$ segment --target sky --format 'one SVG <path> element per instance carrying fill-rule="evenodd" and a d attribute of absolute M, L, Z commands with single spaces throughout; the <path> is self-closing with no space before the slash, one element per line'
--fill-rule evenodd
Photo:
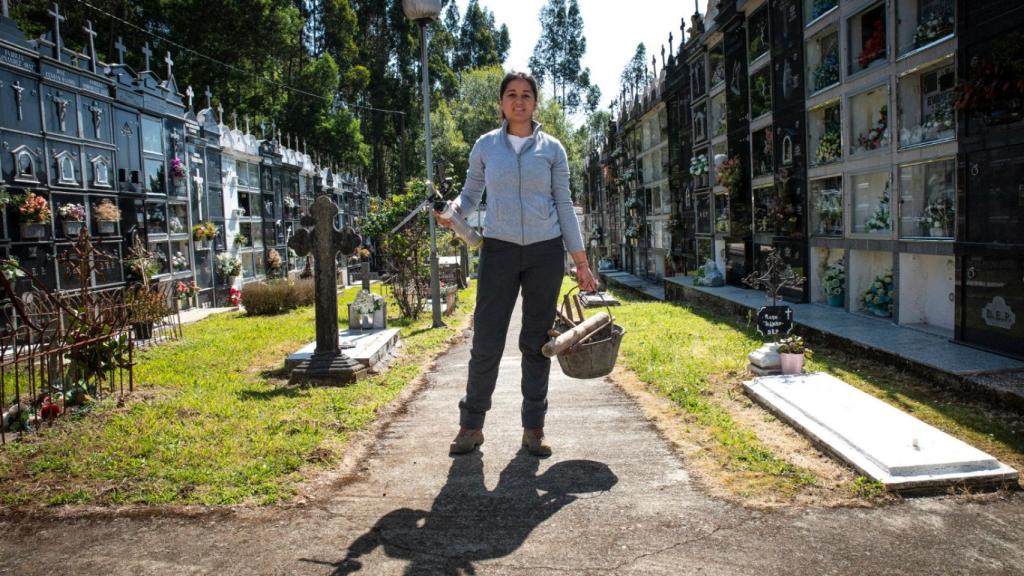
<path fill-rule="evenodd" d="M 680 26 L 685 16 L 688 25 L 694 10 L 694 0 L 630 0 L 626 2 L 615 0 L 578 0 L 584 24 L 587 49 L 581 64 L 591 70 L 591 80 L 602 89 L 601 108 L 606 109 L 619 92 L 619 76 L 640 42 L 644 42 L 648 55 L 648 65 L 652 54 L 658 55 L 658 69 L 661 69 L 660 47 L 664 43 L 667 57 L 669 32 L 673 33 L 673 46 L 678 50 L 681 35 Z M 509 29 L 511 44 L 506 68 L 528 71 L 528 63 L 540 33 L 539 15 L 547 0 L 477 0 L 482 7 L 486 7 L 494 14 L 496 26 L 506 24 Z M 464 14 L 468 0 L 457 0 L 460 14 Z M 708 0 L 698 0 L 702 15 Z"/>

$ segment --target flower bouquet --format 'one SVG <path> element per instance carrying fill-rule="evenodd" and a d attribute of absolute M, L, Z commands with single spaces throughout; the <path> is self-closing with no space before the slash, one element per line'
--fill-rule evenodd
<path fill-rule="evenodd" d="M 221 252 L 216 257 L 216 269 L 218 276 L 226 278 L 239 275 L 242 267 L 242 263 L 240 259 L 226 252 Z"/>
<path fill-rule="evenodd" d="M 285 208 L 290 209 L 294 209 L 297 205 L 296 201 L 290 196 L 286 195 L 283 198 L 283 204 Z"/>
<path fill-rule="evenodd" d="M 893 282 L 892 273 L 888 271 L 882 274 L 878 275 L 869 287 L 862 295 L 862 303 L 865 310 L 877 316 L 884 317 L 888 317 L 892 315 L 893 307 Z"/>
<path fill-rule="evenodd" d="M 879 118 L 875 125 L 865 133 L 858 136 L 858 143 L 861 149 L 866 151 L 880 148 L 888 144 L 888 132 L 887 105 L 882 105 L 879 110 Z"/>
<path fill-rule="evenodd" d="M 890 197 L 888 186 L 887 186 L 874 212 L 865 222 L 865 226 L 868 231 L 889 231 L 891 228 L 891 220 Z"/>
<path fill-rule="evenodd" d="M 187 257 L 183 255 L 181 251 L 177 251 L 172 257 L 171 261 L 173 269 L 176 271 L 182 271 L 188 269 L 189 265 L 189 261 Z"/>
<path fill-rule="evenodd" d="M 821 62 L 812 73 L 814 90 L 818 91 L 837 83 L 839 80 L 839 62 L 838 45 L 833 45 L 831 49 L 824 55 Z"/>
<path fill-rule="evenodd" d="M 176 157 L 171 160 L 171 175 L 175 180 L 182 179 L 186 176 L 186 171 L 184 163 L 178 158 Z"/>
<path fill-rule="evenodd" d="M 946 12 L 940 13 L 937 9 L 924 18 L 918 25 L 915 31 L 914 42 L 915 49 L 952 33 L 954 25 L 952 15 Z"/>
<path fill-rule="evenodd" d="M 737 193 L 742 183 L 742 163 L 738 157 L 734 157 L 721 162 L 718 166 L 716 172 L 718 183 L 724 186 L 733 193 Z"/>
<path fill-rule="evenodd" d="M 246 246 L 248 242 L 248 238 L 242 234 L 237 234 L 234 238 L 234 245 L 240 247 Z"/>
<path fill-rule="evenodd" d="M 842 233 L 842 222 L 843 214 L 841 193 L 837 190 L 826 189 L 819 192 L 815 200 L 815 210 L 818 221 L 818 233 L 832 235 L 837 235 Z"/>
<path fill-rule="evenodd" d="M 818 142 L 818 145 L 815 151 L 815 164 L 821 165 L 833 162 L 839 160 L 842 154 L 841 139 L 841 130 L 838 122 L 830 122 L 826 126 Z"/>
<path fill-rule="evenodd" d="M 84 222 L 86 215 L 85 205 L 77 203 L 64 203 L 57 209 L 61 217 L 61 222 L 65 237 L 77 237 L 84 227 Z"/>
<path fill-rule="evenodd" d="M 116 223 L 121 219 L 121 210 L 109 199 L 105 198 L 98 204 L 93 204 L 92 209 L 97 226 L 99 234 L 112 234 L 116 232 Z"/>
<path fill-rule="evenodd" d="M 217 236 L 218 228 L 213 222 L 207 221 L 206 222 L 202 222 L 193 226 L 193 239 L 200 242 L 213 239 Z"/>
<path fill-rule="evenodd" d="M 845 267 L 841 261 L 831 263 L 827 266 L 822 277 L 822 288 L 826 296 L 830 306 L 842 306 L 845 287 Z"/>
<path fill-rule="evenodd" d="M 708 171 L 708 159 L 706 154 L 701 154 L 691 158 L 689 170 L 690 174 L 694 176 L 700 176 L 706 174 Z"/>
<path fill-rule="evenodd" d="M 951 199 L 945 195 L 941 195 L 933 198 L 925 207 L 921 219 L 922 226 L 929 230 L 930 237 L 949 237 L 954 213 L 954 207 Z"/>
<path fill-rule="evenodd" d="M 241 291 L 235 287 L 231 287 L 229 291 L 229 300 L 232 305 L 237 307 L 241 305 Z"/>
<path fill-rule="evenodd" d="M 886 54 L 885 27 L 884 18 L 879 18 L 875 23 L 870 37 L 864 42 L 860 56 L 858 58 L 858 64 L 862 70 L 879 58 L 884 58 Z"/>
<path fill-rule="evenodd" d="M 19 215 L 21 222 L 21 239 L 39 239 L 45 237 L 47 228 L 45 224 L 49 223 L 52 215 L 48 202 L 45 197 L 29 192 L 21 198 L 18 208 Z"/>
<path fill-rule="evenodd" d="M 383 308 L 383 298 L 373 294 L 366 290 L 361 290 L 357 295 L 352 304 L 352 309 L 360 317 L 360 326 L 364 328 L 372 327 L 374 313 Z"/>

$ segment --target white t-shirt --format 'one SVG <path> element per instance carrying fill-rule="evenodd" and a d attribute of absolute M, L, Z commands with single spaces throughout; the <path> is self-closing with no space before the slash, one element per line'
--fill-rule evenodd
<path fill-rule="evenodd" d="M 514 150 L 517 154 L 520 152 L 526 141 L 530 137 L 524 137 L 518 136 L 508 133 L 507 136 Z"/>

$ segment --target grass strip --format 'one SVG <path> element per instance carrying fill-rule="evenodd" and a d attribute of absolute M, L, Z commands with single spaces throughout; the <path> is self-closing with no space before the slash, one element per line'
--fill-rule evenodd
<path fill-rule="evenodd" d="M 232 311 L 184 327 L 184 339 L 143 352 L 136 367 L 137 394 L 120 408 L 113 399 L 96 404 L 90 414 L 63 422 L 0 448 L 0 503 L 8 505 L 85 503 L 107 505 L 134 504 L 184 504 L 227 505 L 250 503 L 265 505 L 288 500 L 309 470 L 328 466 L 340 457 L 351 434 L 372 424 L 379 410 L 422 373 L 431 357 L 444 349 L 475 301 L 475 285 L 459 294 L 461 305 L 444 329 L 432 329 L 429 310 L 416 321 L 392 320 L 392 327 L 400 327 L 403 347 L 387 371 L 343 387 L 288 387 L 282 367 L 284 358 L 314 338 L 315 315 L 311 306 L 274 316 L 250 317 Z M 345 311 L 358 290 L 350 287 L 340 298 L 339 309 Z M 398 310 L 392 301 L 388 310 Z"/>

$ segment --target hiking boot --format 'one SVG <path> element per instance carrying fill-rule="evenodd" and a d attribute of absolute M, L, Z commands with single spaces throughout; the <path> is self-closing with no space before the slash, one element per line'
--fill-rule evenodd
<path fill-rule="evenodd" d="M 459 432 L 455 438 L 451 443 L 449 453 L 451 455 L 459 455 L 471 452 L 484 443 L 484 437 L 481 429 L 460 428 Z"/>
<path fill-rule="evenodd" d="M 532 455 L 540 457 L 546 457 L 552 455 L 552 449 L 546 442 L 544 436 L 543 428 L 524 428 L 524 432 L 522 442 L 522 446 Z"/>

